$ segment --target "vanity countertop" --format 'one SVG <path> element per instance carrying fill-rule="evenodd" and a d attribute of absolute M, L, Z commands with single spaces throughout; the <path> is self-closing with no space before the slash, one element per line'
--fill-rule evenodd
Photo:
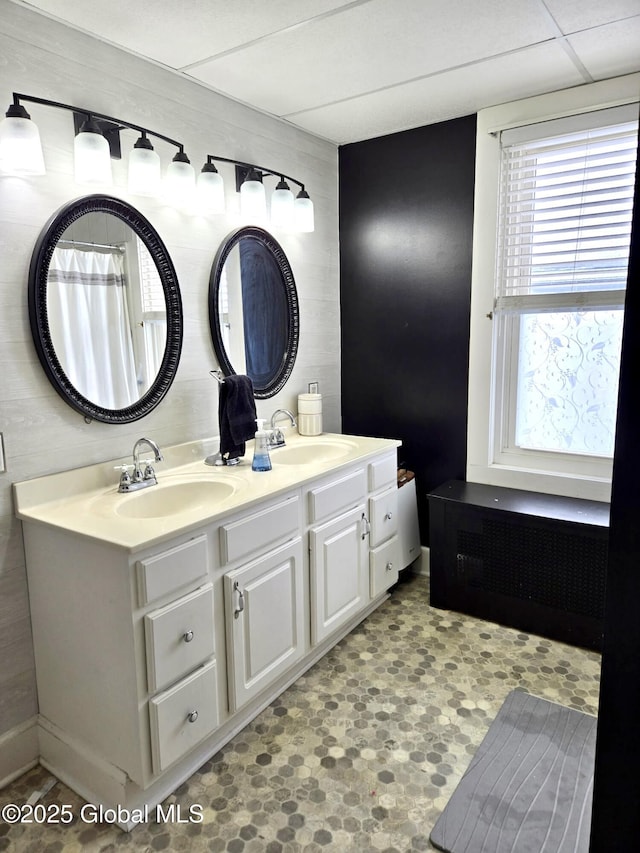
<path fill-rule="evenodd" d="M 237 466 L 208 466 L 203 461 L 217 444 L 215 439 L 199 440 L 162 449 L 165 461 L 154 464 L 159 484 L 129 494 L 118 494 L 119 473 L 114 467 L 131 462 L 128 458 L 70 470 L 13 484 L 14 505 L 17 517 L 23 521 L 39 523 L 133 551 L 157 544 L 260 502 L 304 485 L 316 479 L 401 445 L 399 440 L 324 433 L 311 439 L 288 430 L 286 446 L 271 450 L 272 471 L 252 472 L 253 442 L 248 442 L 245 456 Z"/>

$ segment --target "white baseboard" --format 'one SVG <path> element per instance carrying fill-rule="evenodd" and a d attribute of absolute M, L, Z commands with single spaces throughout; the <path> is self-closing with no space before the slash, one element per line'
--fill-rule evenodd
<path fill-rule="evenodd" d="M 0 736 L 0 789 L 10 783 L 39 762 L 39 745 L 38 738 L 37 717 L 34 717 L 17 726 Z"/>

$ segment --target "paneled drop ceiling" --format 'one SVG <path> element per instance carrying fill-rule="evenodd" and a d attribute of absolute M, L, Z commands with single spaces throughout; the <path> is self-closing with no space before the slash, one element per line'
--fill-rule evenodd
<path fill-rule="evenodd" d="M 640 0 L 177 0 L 34 0 L 23 4 L 185 75 L 217 91 L 339 144 L 347 143 L 469 114 L 488 106 L 640 70 Z"/>

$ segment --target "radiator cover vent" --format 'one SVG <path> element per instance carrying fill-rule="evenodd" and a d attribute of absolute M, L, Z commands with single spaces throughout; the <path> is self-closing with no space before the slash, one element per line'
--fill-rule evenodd
<path fill-rule="evenodd" d="M 533 528 L 507 520 L 483 519 L 480 533 L 462 529 L 457 531 L 457 547 L 456 570 L 459 581 L 470 587 L 548 606 L 599 619 L 603 618 L 604 597 L 607 562 L 607 542 L 578 532 L 568 532 L 537 527 Z M 585 582 L 585 566 L 589 566 L 589 583 Z"/>

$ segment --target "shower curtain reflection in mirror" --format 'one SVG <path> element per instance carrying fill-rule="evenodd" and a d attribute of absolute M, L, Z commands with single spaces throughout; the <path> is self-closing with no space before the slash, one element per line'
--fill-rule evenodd
<path fill-rule="evenodd" d="M 112 409 L 127 407 L 138 400 L 140 395 L 136 373 L 136 364 L 126 284 L 123 253 L 116 251 L 105 252 L 58 247 L 54 250 L 49 268 L 47 305 L 50 331 L 54 347 L 68 379 L 84 397 Z"/>

